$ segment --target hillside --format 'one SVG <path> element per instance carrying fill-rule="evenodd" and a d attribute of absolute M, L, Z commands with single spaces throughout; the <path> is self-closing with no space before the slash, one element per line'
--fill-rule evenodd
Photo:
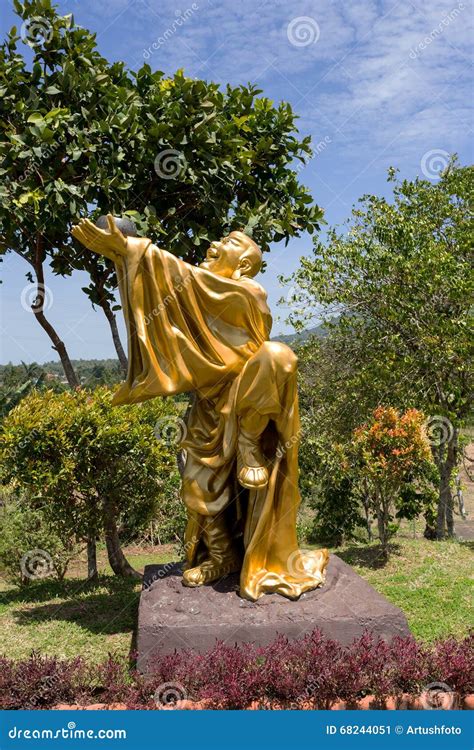
<path fill-rule="evenodd" d="M 40 379 L 66 385 L 67 382 L 60 361 L 49 361 L 41 364 L 36 363 L 28 364 L 12 364 L 0 365 L 0 385 L 10 387 L 24 382 L 28 379 L 33 380 Z M 118 360 L 111 358 L 107 359 L 87 359 L 72 360 L 72 364 L 82 385 L 90 385 L 105 383 L 112 385 L 121 381 L 123 376 Z M 312 336 L 322 337 L 326 335 L 324 325 L 318 325 L 299 333 L 275 335 L 271 340 L 283 342 L 290 346 L 294 346 L 302 343 Z"/>

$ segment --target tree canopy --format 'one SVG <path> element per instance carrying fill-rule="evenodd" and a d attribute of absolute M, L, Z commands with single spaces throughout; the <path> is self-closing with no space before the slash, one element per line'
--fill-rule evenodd
<path fill-rule="evenodd" d="M 222 88 L 215 83 L 189 78 L 180 70 L 171 78 L 145 64 L 137 71 L 128 70 L 122 62 L 109 62 L 97 50 L 95 34 L 76 25 L 72 15 L 60 16 L 50 0 L 13 0 L 22 24 L 20 35 L 14 27 L 0 48 L 0 154 L 2 159 L 0 197 L 0 242 L 4 251 L 13 250 L 29 262 L 31 278 L 38 286 L 32 309 L 60 355 L 71 386 L 78 383 L 63 341 L 45 317 L 44 265 L 48 263 L 56 274 L 69 275 L 75 269 L 86 270 L 92 280 L 84 290 L 93 304 L 101 306 L 107 316 L 123 367 L 127 362 L 120 345 L 114 317 L 116 278 L 112 263 L 87 252 L 70 238 L 71 225 L 84 215 L 95 217 L 106 212 L 133 217 L 141 233 L 192 263 L 201 260 L 208 243 L 233 228 L 244 228 L 267 251 L 270 244 L 317 229 L 322 213 L 299 179 L 297 165 L 311 156 L 310 138 L 298 138 L 294 114 L 289 104 L 273 105 L 254 85 Z M 27 61 L 21 45 L 30 50 L 32 61 Z"/>
<path fill-rule="evenodd" d="M 314 308 L 317 304 L 330 336 L 313 344 L 313 356 L 307 351 L 306 377 L 318 381 L 319 407 L 333 430 L 336 423 L 346 436 L 371 408 L 383 403 L 406 407 L 415 406 L 431 416 L 427 426 L 440 475 L 437 534 L 453 533 L 452 503 L 450 481 L 457 459 L 459 429 L 472 414 L 473 392 L 473 294 L 474 286 L 472 232 L 473 167 L 462 167 L 454 160 L 436 183 L 421 179 L 397 181 L 395 170 L 389 172 L 389 180 L 394 183 L 393 201 L 371 195 L 365 196 L 354 210 L 345 232 L 331 229 L 326 242 L 316 240 L 313 257 L 304 259 L 294 278 L 302 305 Z"/>

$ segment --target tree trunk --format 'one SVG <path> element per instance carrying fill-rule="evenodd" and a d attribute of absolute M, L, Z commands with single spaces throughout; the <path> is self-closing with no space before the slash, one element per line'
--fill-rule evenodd
<path fill-rule="evenodd" d="M 457 428 L 453 428 L 453 434 L 447 445 L 446 452 L 441 446 L 438 456 L 440 476 L 437 518 L 437 533 L 436 535 L 438 540 L 445 538 L 446 534 L 451 537 L 454 536 L 454 532 L 453 501 L 451 489 L 451 481 L 452 475 L 457 463 L 457 448 L 458 432 Z"/>
<path fill-rule="evenodd" d="M 423 534 L 424 538 L 431 541 L 435 540 L 437 537 L 437 531 L 436 527 L 432 521 L 432 519 L 427 517 L 425 513 L 425 528 Z"/>
<path fill-rule="evenodd" d="M 96 542 L 95 535 L 91 534 L 87 541 L 87 549 L 88 571 L 88 580 L 92 581 L 97 579 L 98 577 L 97 561 Z"/>
<path fill-rule="evenodd" d="M 364 489 L 362 497 L 362 504 L 364 509 L 368 541 L 370 544 L 373 540 L 373 537 L 371 525 L 370 508 L 370 496 L 366 481 L 364 481 Z"/>
<path fill-rule="evenodd" d="M 117 510 L 116 506 L 113 500 L 107 499 L 104 503 L 103 512 L 103 516 L 106 544 L 109 562 L 114 573 L 119 576 L 126 577 L 131 577 L 142 580 L 142 575 L 130 565 L 122 551 L 116 522 Z"/>
<path fill-rule="evenodd" d="M 379 541 L 380 541 L 382 551 L 382 555 L 384 559 L 387 557 L 387 549 L 385 532 L 383 515 L 383 511 L 380 507 L 377 510 L 377 521 Z"/>
<path fill-rule="evenodd" d="M 444 486 L 444 477 L 443 473 L 444 459 L 444 448 L 443 444 L 432 446 L 432 455 L 439 472 L 438 497 L 436 523 L 435 538 L 439 540 L 444 538 L 446 525 L 445 522 L 445 507 L 443 498 Z"/>
<path fill-rule="evenodd" d="M 446 530 L 446 504 L 447 494 L 449 491 L 449 486 L 446 481 L 446 462 L 441 458 L 439 466 L 440 476 L 437 515 L 437 522 L 436 537 L 439 541 L 445 538 Z"/>
<path fill-rule="evenodd" d="M 455 533 L 454 522 L 453 497 L 451 487 L 449 487 L 449 497 L 447 497 L 446 516 L 446 521 L 447 535 L 449 538 L 453 538 Z"/>
<path fill-rule="evenodd" d="M 44 243 L 42 235 L 38 234 L 36 238 L 36 245 L 34 257 L 34 261 L 28 260 L 35 270 L 37 290 L 36 298 L 31 307 L 37 321 L 49 337 L 53 344 L 52 348 L 58 353 L 68 383 L 71 388 L 76 388 L 80 386 L 80 383 L 75 372 L 64 343 L 60 338 L 53 326 L 46 318 L 44 311 L 46 299 L 46 289 L 44 281 L 44 271 L 43 267 L 44 255 Z"/>
<path fill-rule="evenodd" d="M 454 537 L 455 532 L 454 523 L 454 500 L 451 485 L 452 476 L 457 466 L 458 458 L 458 430 L 453 427 L 453 435 L 451 440 L 448 444 L 447 457 L 447 467 L 446 471 L 448 478 L 447 482 L 448 486 L 448 490 L 446 499 L 447 503 L 446 508 L 446 519 L 447 533 L 450 538 Z"/>
<path fill-rule="evenodd" d="M 108 301 L 103 298 L 100 304 L 109 323 L 112 335 L 113 342 L 115 347 L 120 364 L 126 378 L 128 370 L 128 361 L 121 342 L 117 324 L 116 317 L 112 310 Z"/>
<path fill-rule="evenodd" d="M 379 539 L 381 544 L 383 558 L 387 560 L 388 554 L 388 537 L 386 503 L 385 499 L 382 493 L 376 490 L 377 522 Z"/>
<path fill-rule="evenodd" d="M 71 388 L 76 388 L 80 386 L 80 383 L 75 372 L 64 343 L 60 338 L 53 327 L 46 318 L 42 310 L 44 302 L 44 285 L 38 284 L 38 298 L 32 306 L 33 312 L 38 322 L 48 335 L 53 343 L 52 348 L 58 353 L 68 383 Z M 38 309 L 37 305 L 38 301 L 42 296 L 41 309 Z"/>
<path fill-rule="evenodd" d="M 367 503 L 363 502 L 365 513 L 366 526 L 367 532 L 368 541 L 370 544 L 373 540 L 373 537 L 371 525 L 370 511 L 369 509 L 368 500 Z"/>

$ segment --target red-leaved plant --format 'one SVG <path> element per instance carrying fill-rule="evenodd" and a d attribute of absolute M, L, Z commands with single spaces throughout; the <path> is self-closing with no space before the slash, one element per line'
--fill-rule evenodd
<path fill-rule="evenodd" d="M 46 709 L 58 704 L 120 703 L 134 709 L 156 709 L 183 698 L 205 702 L 207 707 L 242 709 L 255 702 L 265 705 L 275 701 L 288 708 L 301 708 L 308 704 L 318 708 L 329 708 L 338 701 L 345 701 L 348 707 L 369 694 L 382 703 L 388 696 L 419 695 L 430 684 L 442 683 L 461 697 L 474 692 L 474 634 L 462 640 L 450 639 L 425 645 L 412 638 L 394 638 L 390 643 L 366 633 L 347 647 L 315 631 L 300 640 L 290 641 L 281 636 L 266 647 L 227 645 L 219 642 L 209 653 L 182 652 L 160 657 L 154 661 L 152 673 L 145 677 L 130 667 L 126 660 L 112 655 L 99 666 L 87 665 L 83 659 L 63 660 L 33 654 L 26 660 L 14 661 L 0 656 L 0 709 Z"/>

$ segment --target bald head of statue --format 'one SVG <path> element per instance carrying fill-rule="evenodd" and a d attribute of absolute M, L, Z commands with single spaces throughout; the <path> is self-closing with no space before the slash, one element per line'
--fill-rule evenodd
<path fill-rule="evenodd" d="M 223 239 L 212 242 L 206 253 L 206 259 L 201 263 L 201 267 L 218 275 L 236 280 L 242 277 L 254 277 L 260 270 L 262 263 L 262 253 L 258 245 L 242 231 L 233 231 Z"/>

